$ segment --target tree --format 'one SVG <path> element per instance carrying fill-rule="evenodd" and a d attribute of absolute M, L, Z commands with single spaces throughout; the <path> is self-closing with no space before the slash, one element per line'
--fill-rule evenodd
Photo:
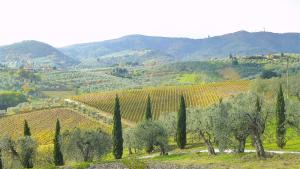
<path fill-rule="evenodd" d="M 168 138 L 167 132 L 165 128 L 157 121 L 142 121 L 142 122 L 138 124 L 134 131 L 134 135 L 133 136 L 136 141 L 135 143 L 139 145 L 134 146 L 136 147 L 138 146 L 149 147 L 149 145 L 156 146 L 158 146 L 160 149 L 160 153 L 161 155 L 165 155 L 167 154 Z"/>
<path fill-rule="evenodd" d="M 17 92 L 7 91 L 2 91 L 4 92 L 0 92 L 0 110 L 4 110 L 8 108 L 9 107 L 14 107 L 18 105 L 19 103 L 26 102 L 27 100 L 26 96 L 21 93 Z"/>
<path fill-rule="evenodd" d="M 30 128 L 26 119 L 24 122 L 24 136 L 31 136 L 31 133 Z"/>
<path fill-rule="evenodd" d="M 244 94 L 240 94 L 228 100 L 229 105 L 230 103 L 230 117 L 231 115 L 230 129 L 233 134 L 234 138 L 238 141 L 236 148 L 237 152 L 244 152 L 245 145 L 248 134 L 252 137 L 256 151 L 258 157 L 266 157 L 263 144 L 262 137 L 264 133 L 268 116 L 270 111 L 268 109 L 269 107 L 265 105 L 263 108 L 261 98 L 255 94 L 251 93 Z"/>
<path fill-rule="evenodd" d="M 185 147 L 186 143 L 186 106 L 184 97 L 182 94 L 180 101 L 180 107 L 179 109 L 177 119 L 178 117 L 177 124 L 177 131 L 176 135 L 177 139 L 176 138 L 177 144 L 177 146 L 181 149 L 183 149 Z"/>
<path fill-rule="evenodd" d="M 214 134 L 215 140 L 217 144 L 220 151 L 220 152 L 224 152 L 229 146 L 231 142 L 230 138 L 231 130 L 229 115 L 228 110 L 228 105 L 222 101 L 222 98 L 219 103 L 213 106 L 212 105 L 213 120 L 214 126 L 213 124 Z"/>
<path fill-rule="evenodd" d="M 54 162 L 55 166 L 60 166 L 64 165 L 64 161 L 62 152 L 61 151 L 61 140 L 60 127 L 60 123 L 59 119 L 57 119 L 56 126 L 54 142 L 54 149 L 53 153 L 54 157 Z"/>
<path fill-rule="evenodd" d="M 199 108 L 195 109 L 190 109 L 188 113 L 188 118 L 189 130 L 198 135 L 199 135 L 200 139 L 202 139 L 207 147 L 209 156 L 210 155 L 216 155 L 214 147 L 212 142 L 213 138 L 213 114 L 211 108 L 201 109 L 202 108 Z"/>
<path fill-rule="evenodd" d="M 248 110 L 252 108 L 248 105 L 248 100 L 245 94 L 240 94 L 228 100 L 228 104 L 230 104 L 229 112 L 230 120 L 230 126 L 231 134 L 232 132 L 234 138 L 237 142 L 236 146 L 235 144 L 235 149 L 237 153 L 243 153 L 244 151 L 247 137 L 250 135 L 249 125 L 249 121 L 246 115 L 247 112 L 251 112 Z"/>
<path fill-rule="evenodd" d="M 86 162 L 92 162 L 95 157 L 99 157 L 109 151 L 111 147 L 111 141 L 109 136 L 98 129 L 98 130 L 82 130 L 78 128 L 75 129 L 75 130 L 71 132 L 67 131 L 63 134 L 64 145 L 66 146 L 65 150 L 67 155 L 71 158 L 76 160 L 76 161 L 80 159 Z"/>
<path fill-rule="evenodd" d="M 20 157 L 22 166 L 25 168 L 33 168 L 34 164 L 34 160 L 36 155 L 37 147 L 37 145 L 35 141 L 29 136 L 25 136 L 25 137 L 19 139 L 18 144 Z"/>
<path fill-rule="evenodd" d="M 134 149 L 135 154 L 136 153 L 138 149 L 139 150 L 143 148 L 143 147 L 140 143 L 139 145 L 139 140 L 136 136 L 135 133 L 136 135 L 136 129 L 134 128 L 126 128 L 124 131 L 123 137 L 124 139 L 124 143 L 125 145 L 128 149 L 129 154 L 132 154 L 133 153 L 132 149 Z"/>
<path fill-rule="evenodd" d="M 148 94 L 146 109 L 145 116 L 145 120 L 150 121 L 148 120 L 152 120 L 152 116 L 151 105 L 151 100 L 149 95 Z M 152 152 L 154 148 L 153 145 L 149 144 L 146 148 L 146 152 L 149 153 L 151 153 Z"/>
<path fill-rule="evenodd" d="M 149 95 L 148 95 L 146 108 L 145 117 L 146 120 L 152 120 L 152 115 L 151 104 L 151 100 Z"/>
<path fill-rule="evenodd" d="M 117 159 L 121 159 L 123 154 L 123 144 L 122 131 L 121 114 L 120 108 L 120 104 L 118 96 L 116 96 L 115 101 L 115 105 L 113 119 L 113 128 L 112 132 L 113 150 L 113 154 L 116 160 Z"/>
<path fill-rule="evenodd" d="M 264 133 L 266 121 L 267 121 L 268 113 L 264 118 L 263 115 L 262 108 L 262 104 L 258 96 L 257 97 L 255 103 L 254 110 L 250 112 L 246 113 L 246 115 L 248 118 L 249 122 L 249 126 L 250 132 L 254 141 L 254 145 L 256 148 L 256 152 L 258 157 L 266 158 L 266 155 L 263 144 L 262 138 L 261 138 L 263 133 Z M 254 102 L 250 100 L 249 99 L 248 105 L 250 102 L 250 104 Z"/>
<path fill-rule="evenodd" d="M 162 114 L 159 118 L 159 120 L 163 125 L 164 123 L 164 128 L 165 128 L 169 136 L 173 136 L 175 143 L 176 141 L 177 123 L 177 114 L 179 113 L 175 112 L 168 112 L 170 113 L 166 113 Z"/>
<path fill-rule="evenodd" d="M 2 148 L 0 148 L 0 169 L 1 169 L 5 168 L 3 167 L 2 156 Z"/>
<path fill-rule="evenodd" d="M 2 151 L 10 154 L 11 155 L 10 160 L 11 158 L 11 164 L 10 168 L 18 168 L 22 167 L 22 164 L 20 162 L 20 157 L 18 152 L 17 151 L 17 145 L 15 141 L 9 137 L 4 137 L 1 141 L 1 149 Z"/>
<path fill-rule="evenodd" d="M 271 78 L 281 76 L 276 73 L 276 72 L 269 70 L 263 70 L 260 76 L 262 79 L 270 79 Z"/>
<path fill-rule="evenodd" d="M 282 87 L 280 84 L 279 90 L 277 95 L 276 110 L 276 128 L 277 126 L 276 132 L 277 146 L 281 148 L 282 148 L 285 146 L 286 142 L 285 138 L 286 132 L 285 121 L 286 123 L 285 106 L 285 102 Z"/>

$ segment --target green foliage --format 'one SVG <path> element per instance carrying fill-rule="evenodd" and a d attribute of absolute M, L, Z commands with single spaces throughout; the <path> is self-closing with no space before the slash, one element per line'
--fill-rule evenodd
<path fill-rule="evenodd" d="M 278 73 L 275 72 L 270 70 L 266 70 L 262 71 L 262 72 L 260 76 L 262 79 L 269 79 L 274 77 L 278 77 L 279 76 Z"/>
<path fill-rule="evenodd" d="M 205 108 L 189 109 L 188 114 L 187 112 L 188 118 L 188 127 L 189 131 L 194 134 L 199 136 L 199 138 L 203 140 L 208 150 L 208 154 L 211 155 L 216 155 L 214 148 L 213 141 L 214 135 L 214 130 L 213 126 L 214 126 L 213 120 L 214 114 L 214 108 L 210 107 L 209 108 Z"/>
<path fill-rule="evenodd" d="M 34 160 L 36 156 L 37 146 L 36 142 L 29 136 L 26 136 L 18 140 L 19 149 L 19 152 L 21 163 L 24 168 L 33 168 L 34 164 Z"/>
<path fill-rule="evenodd" d="M 285 125 L 286 121 L 286 114 L 285 103 L 282 86 L 280 85 L 277 97 L 276 106 L 276 122 L 277 132 L 276 130 L 277 143 L 278 147 L 283 148 L 286 144 L 286 139 L 285 137 L 286 133 L 286 129 Z"/>
<path fill-rule="evenodd" d="M 28 71 L 25 70 L 25 69 L 21 69 L 17 72 L 18 78 L 26 80 L 29 80 L 31 82 L 36 82 L 41 80 L 41 78 L 32 72 Z"/>
<path fill-rule="evenodd" d="M 247 137 L 250 135 L 249 125 L 249 121 L 246 114 L 249 112 L 253 111 L 254 109 L 248 105 L 249 101 L 248 96 L 244 94 L 240 94 L 228 100 L 227 104 L 231 105 L 229 107 L 230 129 L 232 134 L 234 138 L 238 143 L 234 144 L 234 149 L 239 153 L 243 153 L 244 151 Z"/>
<path fill-rule="evenodd" d="M 132 157 L 133 158 L 127 158 L 122 160 L 122 163 L 130 169 L 143 169 L 147 168 L 147 164 L 144 162 L 136 158 Z"/>
<path fill-rule="evenodd" d="M 179 109 L 177 119 L 178 117 L 177 126 L 177 131 L 176 135 L 177 139 L 176 138 L 177 146 L 182 149 L 185 148 L 186 144 L 186 105 L 185 100 L 183 94 L 180 99 L 180 107 Z"/>
<path fill-rule="evenodd" d="M 63 144 L 65 153 L 69 159 L 75 160 L 78 161 L 82 160 L 85 162 L 91 162 L 93 161 L 95 157 L 100 158 L 101 156 L 109 151 L 111 147 L 111 140 L 109 136 L 101 131 L 100 129 L 96 130 L 82 130 L 78 128 L 77 128 L 73 131 L 66 131 L 63 135 Z"/>
<path fill-rule="evenodd" d="M 17 92 L 13 92 L 8 91 L 4 92 L 0 92 L 0 110 L 3 110 L 8 108 L 9 107 L 13 107 L 19 104 L 19 103 L 26 102 L 27 100 L 26 96 L 25 96 L 22 94 Z"/>
<path fill-rule="evenodd" d="M 121 117 L 120 102 L 118 96 L 116 96 L 115 101 L 115 105 L 113 117 L 113 128 L 112 132 L 113 146 L 113 154 L 116 160 L 117 159 L 121 159 L 123 154 L 123 143 L 122 128 Z"/>
<path fill-rule="evenodd" d="M 24 136 L 31 136 L 31 133 L 30 128 L 26 119 L 24 122 Z"/>
<path fill-rule="evenodd" d="M 145 119 L 146 120 L 152 120 L 152 115 L 151 104 L 151 100 L 149 95 L 148 95 L 146 108 Z"/>
<path fill-rule="evenodd" d="M 152 116 L 151 105 L 151 100 L 149 95 L 148 95 L 146 108 L 145 119 L 146 120 L 152 120 Z M 150 145 L 146 147 L 146 151 L 147 153 L 151 153 L 152 152 L 154 148 L 153 145 L 150 144 Z"/>
<path fill-rule="evenodd" d="M 156 121 L 143 121 L 139 123 L 134 130 L 130 130 L 134 132 L 133 133 L 132 137 L 137 145 L 135 145 L 133 146 L 137 148 L 140 147 L 146 148 L 150 146 L 158 146 L 160 149 L 160 153 L 161 155 L 165 155 L 167 150 L 168 142 L 168 137 L 166 129 L 164 128 L 160 122 Z"/>
<path fill-rule="evenodd" d="M 0 169 L 4 169 L 3 165 L 2 156 L 2 149 L 0 147 Z"/>
<path fill-rule="evenodd" d="M 235 57 L 233 57 L 232 60 L 232 65 L 235 66 L 239 64 L 238 59 Z"/>
<path fill-rule="evenodd" d="M 119 67 L 113 69 L 111 74 L 115 76 L 120 77 L 126 78 L 129 77 L 129 73 L 127 69 L 125 68 L 117 68 Z"/>
<path fill-rule="evenodd" d="M 214 127 L 213 125 L 214 130 L 215 140 L 217 144 L 220 151 L 221 152 L 223 153 L 226 149 L 230 148 L 229 146 L 231 143 L 231 122 L 230 117 L 228 111 L 228 105 L 226 105 L 221 99 L 218 105 L 213 106 L 212 112 L 213 111 L 214 111 L 214 115 L 213 119 Z"/>
<path fill-rule="evenodd" d="M 54 162 L 55 166 L 60 166 L 64 165 L 64 161 L 62 152 L 61 151 L 61 140 L 60 127 L 60 123 L 58 119 L 57 118 L 56 126 L 54 142 L 54 150 L 53 154 L 54 158 Z"/>

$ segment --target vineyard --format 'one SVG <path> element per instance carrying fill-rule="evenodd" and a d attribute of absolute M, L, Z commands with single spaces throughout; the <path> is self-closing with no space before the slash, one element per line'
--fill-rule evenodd
<path fill-rule="evenodd" d="M 156 88 L 135 89 L 131 90 L 125 90 L 106 92 L 94 93 L 77 96 L 74 96 L 72 99 L 106 112 L 112 113 L 114 109 L 114 100 L 117 93 L 120 98 L 121 108 L 123 118 L 136 122 L 142 119 L 144 112 L 146 108 L 146 100 L 148 95 L 150 95 L 152 102 L 152 109 L 154 118 L 157 119 L 162 113 L 169 112 L 173 112 L 178 110 L 179 104 L 179 98 L 182 93 L 186 99 L 186 103 L 188 107 L 204 107 L 212 104 L 216 102 L 221 98 L 225 98 L 248 90 L 249 86 L 249 81 L 233 81 L 231 82 L 225 82 L 205 84 L 201 85 L 179 86 L 168 86 Z"/>
<path fill-rule="evenodd" d="M 26 119 L 30 126 L 32 135 L 37 141 L 39 145 L 51 144 L 53 139 L 55 127 L 56 122 L 57 118 L 61 121 L 62 129 L 63 131 L 66 130 L 74 129 L 75 127 L 88 129 L 89 128 L 94 128 L 109 129 L 106 125 L 89 119 L 79 114 L 68 109 L 58 108 L 56 109 L 46 110 L 27 113 L 17 115 L 13 115 L 0 118 L 0 129 L 1 137 L 6 136 L 10 136 L 15 139 L 21 137 L 23 134 L 23 130 L 24 120 Z"/>

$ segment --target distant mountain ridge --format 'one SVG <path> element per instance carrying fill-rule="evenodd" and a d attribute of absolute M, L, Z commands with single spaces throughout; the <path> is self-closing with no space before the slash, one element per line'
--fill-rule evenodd
<path fill-rule="evenodd" d="M 37 65 L 41 64 L 57 65 L 63 67 L 76 65 L 80 67 L 102 67 L 125 63 L 137 63 L 148 64 L 187 60 L 206 60 L 212 58 L 220 58 L 225 57 L 232 53 L 235 56 L 256 55 L 282 52 L 287 53 L 300 53 L 300 33 L 283 33 L 261 32 L 255 32 L 240 31 L 232 33 L 201 39 L 179 38 L 162 37 L 156 36 L 134 35 L 130 35 L 115 39 L 110 40 L 72 45 L 57 49 L 45 43 L 34 41 L 25 41 L 5 46 L 0 46 L 0 62 L 19 64 L 30 61 Z"/>
<path fill-rule="evenodd" d="M 118 52 L 125 50 L 150 50 L 158 52 L 171 57 L 183 59 L 186 58 L 205 59 L 208 57 L 222 57 L 227 56 L 231 53 L 235 55 L 250 55 L 274 53 L 281 52 L 300 53 L 300 33 L 285 33 L 259 32 L 254 32 L 252 33 L 244 31 L 240 31 L 238 32 L 202 39 L 176 38 L 158 37 L 139 35 L 132 35 L 126 36 L 116 39 L 90 43 L 77 44 L 61 48 L 62 51 L 66 54 L 76 58 L 89 57 L 97 57 L 101 58 L 101 56 L 111 53 Z"/>
<path fill-rule="evenodd" d="M 23 66 L 28 67 L 39 67 L 43 66 L 58 67 L 68 66 L 79 63 L 78 62 L 78 61 L 62 53 L 62 52 L 48 44 L 41 42 L 32 40 L 28 40 L 4 46 L 0 46 L 0 59 L 1 63 L 4 63 L 13 67 L 19 67 Z"/>

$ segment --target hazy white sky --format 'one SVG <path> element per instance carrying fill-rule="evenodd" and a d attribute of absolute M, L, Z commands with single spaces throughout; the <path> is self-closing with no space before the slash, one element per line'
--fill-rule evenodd
<path fill-rule="evenodd" d="M 37 40 L 45 42 L 58 47 L 70 44 L 97 41 L 114 38 L 130 34 L 140 34 L 162 36 L 200 38 L 209 36 L 219 35 L 240 30 L 255 31 L 262 31 L 265 27 L 266 31 L 279 32 L 300 32 L 300 0 L 0 0 L 0 45 L 7 44 L 23 40 Z"/>

